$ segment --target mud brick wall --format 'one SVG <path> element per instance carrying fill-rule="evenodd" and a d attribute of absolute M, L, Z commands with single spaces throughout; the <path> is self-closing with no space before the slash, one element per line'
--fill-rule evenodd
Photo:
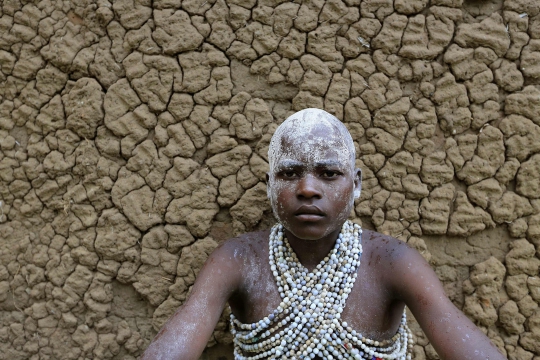
<path fill-rule="evenodd" d="M 345 122 L 354 138 L 365 183 L 352 217 L 367 227 L 392 235 L 419 249 L 435 268 L 449 296 L 497 345 L 510 359 L 540 360 L 540 3 L 536 0 L 110 0 L 3 0 L 0 4 L 0 359 L 134 359 L 140 355 L 163 322 L 183 303 L 205 258 L 219 243 L 235 234 L 268 227 L 273 223 L 264 185 L 269 140 L 277 125 L 292 112 L 307 107 L 324 108 Z M 225 312 L 208 345 L 215 345 L 204 358 L 224 357 L 230 343 Z M 417 325 L 411 323 L 417 336 L 415 359 L 438 359 Z"/>

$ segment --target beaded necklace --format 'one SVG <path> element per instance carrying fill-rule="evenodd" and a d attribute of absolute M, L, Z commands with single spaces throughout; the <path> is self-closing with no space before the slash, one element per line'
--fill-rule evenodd
<path fill-rule="evenodd" d="M 344 224 L 334 247 L 312 272 L 308 271 L 299 261 L 283 233 L 283 227 L 279 224 L 274 226 L 269 237 L 269 261 L 282 301 L 278 307 L 269 315 L 256 323 L 243 324 L 231 313 L 231 329 L 234 339 L 234 354 L 236 360 L 253 359 L 308 359 L 318 356 L 327 359 L 387 359 L 410 360 L 413 341 L 411 332 L 406 324 L 406 315 L 404 311 L 397 333 L 390 340 L 376 341 L 364 337 L 341 320 L 341 314 L 345 306 L 345 302 L 353 287 L 362 252 L 361 238 L 362 230 L 358 225 L 348 221 Z"/>

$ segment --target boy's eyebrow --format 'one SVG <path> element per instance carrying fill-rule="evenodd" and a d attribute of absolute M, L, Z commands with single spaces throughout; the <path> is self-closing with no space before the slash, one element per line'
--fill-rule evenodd
<path fill-rule="evenodd" d="M 277 164 L 278 169 L 279 168 L 287 168 L 300 167 L 305 166 L 304 163 L 298 161 L 286 159 L 281 161 Z"/>
<path fill-rule="evenodd" d="M 324 161 L 316 162 L 315 165 L 317 167 L 341 167 L 343 164 L 341 162 L 333 160 L 327 160 L 329 161 Z"/>
<path fill-rule="evenodd" d="M 277 168 L 287 168 L 302 167 L 306 167 L 305 163 L 294 160 L 293 160 L 286 159 L 281 161 L 277 164 Z M 325 161 L 319 161 L 314 164 L 314 166 L 318 168 L 331 167 L 340 167 L 343 165 L 341 162 L 333 160 L 329 160 Z"/>

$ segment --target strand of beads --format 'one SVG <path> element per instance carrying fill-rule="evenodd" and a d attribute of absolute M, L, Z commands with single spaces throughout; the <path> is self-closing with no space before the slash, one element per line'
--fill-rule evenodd
<path fill-rule="evenodd" d="M 267 317 L 253 324 L 243 324 L 231 314 L 231 331 L 234 337 L 235 359 L 264 359 L 269 358 L 308 359 L 319 355 L 325 359 L 343 359 L 347 358 L 362 359 L 411 359 L 407 352 L 412 346 L 412 336 L 406 324 L 405 312 L 396 334 L 392 339 L 379 342 L 364 337 L 341 321 L 341 314 L 355 281 L 362 251 L 361 240 L 361 227 L 348 221 L 344 225 L 334 247 L 312 273 L 302 266 L 283 234 L 283 229 L 281 225 L 274 226 L 269 237 L 269 263 L 283 302 Z"/>

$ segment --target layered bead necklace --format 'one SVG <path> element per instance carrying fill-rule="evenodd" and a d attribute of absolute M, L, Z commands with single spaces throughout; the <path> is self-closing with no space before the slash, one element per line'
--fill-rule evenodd
<path fill-rule="evenodd" d="M 377 341 L 366 338 L 354 330 L 345 322 L 341 321 L 341 314 L 355 281 L 362 251 L 361 238 L 362 231 L 359 225 L 348 221 L 344 224 L 334 247 L 312 272 L 308 271 L 299 261 L 284 235 L 282 225 L 278 224 L 273 227 L 269 239 L 269 261 L 282 301 L 278 307 L 269 315 L 256 323 L 243 324 L 231 313 L 231 329 L 234 339 L 234 352 L 236 360 L 277 358 L 288 359 L 309 359 L 317 356 L 326 359 L 397 359 L 402 360 L 411 359 L 412 335 L 406 324 L 406 315 L 404 311 L 397 333 L 389 340 Z"/>

